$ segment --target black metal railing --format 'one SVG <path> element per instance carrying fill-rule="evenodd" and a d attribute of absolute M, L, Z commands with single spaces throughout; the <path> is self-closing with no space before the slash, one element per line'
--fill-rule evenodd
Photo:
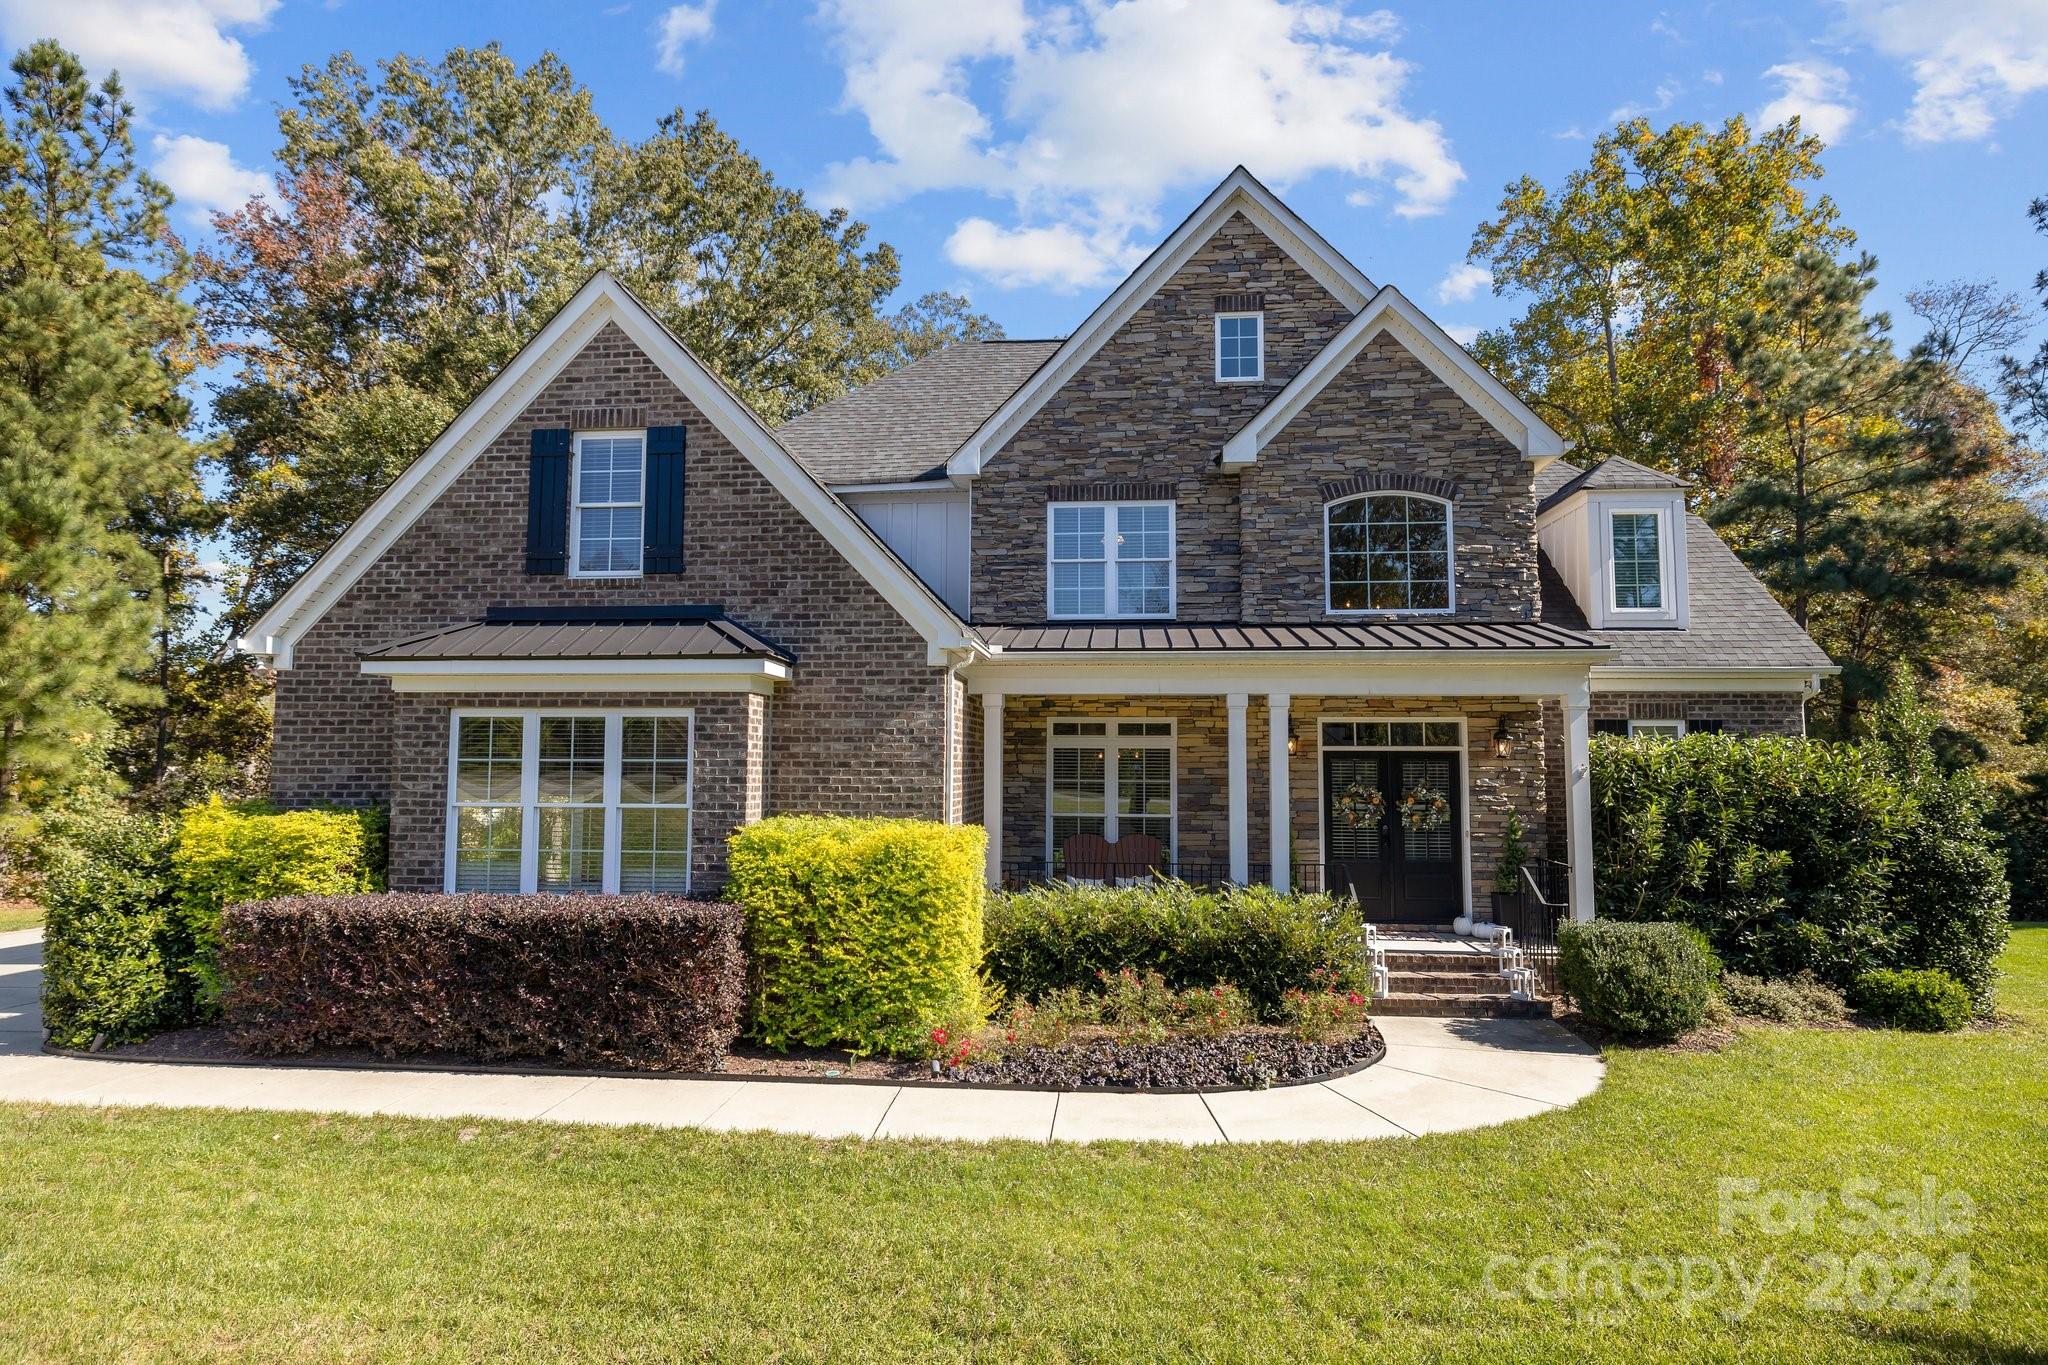
<path fill-rule="evenodd" d="M 1120 886 L 1139 885 L 1162 879 L 1172 879 L 1207 888 L 1234 884 L 1227 862 L 1175 861 L 1158 868 L 1135 870 L 1090 869 L 1085 876 L 1069 871 L 1060 860 L 1026 859 L 1004 861 L 1001 869 L 1003 889 L 1015 890 L 1067 881 Z M 1312 892 L 1324 890 L 1324 868 L 1321 864 L 1295 863 L 1290 870 L 1290 884 L 1295 891 Z M 1269 883 L 1271 863 L 1248 863 L 1244 883 L 1263 885 Z"/>

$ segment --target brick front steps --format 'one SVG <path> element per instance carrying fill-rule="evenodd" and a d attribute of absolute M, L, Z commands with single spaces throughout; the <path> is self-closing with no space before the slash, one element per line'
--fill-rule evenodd
<path fill-rule="evenodd" d="M 1437 1017 L 1549 1018 L 1553 1011 L 1549 1000 L 1514 1000 L 1491 955 L 1470 951 L 1390 951 L 1384 955 L 1389 971 L 1389 995 L 1374 999 L 1371 1008 L 1375 1015 Z"/>

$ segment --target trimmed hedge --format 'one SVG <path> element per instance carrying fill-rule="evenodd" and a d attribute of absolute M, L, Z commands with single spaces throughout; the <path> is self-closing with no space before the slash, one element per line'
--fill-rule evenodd
<path fill-rule="evenodd" d="M 1960 979 L 1980 1003 L 1988 1002 L 2006 932 L 2008 890 L 1995 837 L 1985 828 L 1986 797 L 1969 777 L 1945 778 L 1886 745 L 1698 735 L 1654 746 L 1601 738 L 1592 747 L 1596 893 L 1602 918 L 1683 922 L 1701 931 L 1732 972 L 1784 980 L 1808 972 L 1841 989 L 1867 970 L 1902 967 L 1941 967 Z"/>
<path fill-rule="evenodd" d="M 169 821 L 96 802 L 48 813 L 42 828 L 44 931 L 42 1013 L 54 1044 L 85 1048 L 102 1036 L 109 1042 L 132 1041 L 189 1021 L 192 982 L 182 969 L 191 949 L 170 909 L 170 853 L 174 827 Z"/>
<path fill-rule="evenodd" d="M 1560 927 L 1558 975 L 1563 992 L 1574 1000 L 1590 1021 L 1625 1037 L 1666 1041 L 1699 1026 L 1706 1015 L 1720 975 L 1719 963 L 1696 932 L 1679 924 L 1594 920 Z"/>
<path fill-rule="evenodd" d="M 1969 1020 L 1972 1006 L 1968 992 L 1953 976 L 1937 969 L 1919 970 L 1876 970 L 1859 975 L 1852 988 L 1852 997 L 1858 1009 L 1890 1027 L 1929 1032 L 1959 1031 Z"/>
<path fill-rule="evenodd" d="M 276 811 L 261 805 L 229 806 L 217 799 L 184 811 L 171 861 L 176 911 L 193 949 L 189 966 L 200 1011 L 211 1014 L 221 994 L 219 955 L 222 911 L 230 904 L 271 898 L 328 895 L 381 890 L 385 818 L 381 809 Z"/>
<path fill-rule="evenodd" d="M 649 1069 L 715 1070 L 737 1031 L 744 1000 L 743 916 L 736 906 L 657 896 L 392 895 L 290 897 L 232 906 L 223 917 L 221 958 L 224 1023 L 236 1045 L 266 1056 L 354 1046 L 388 1057 L 422 1053 L 452 1053 L 488 1061 L 539 1060 L 565 1065 Z"/>
<path fill-rule="evenodd" d="M 747 908 L 752 981 L 748 1029 L 772 1047 L 844 1045 L 857 1052 L 924 1055 L 933 1027 L 982 1017 L 980 979 L 986 836 L 981 827 L 901 819 L 778 816 L 746 826 L 730 836 L 727 894 Z"/>
<path fill-rule="evenodd" d="M 989 978 L 1011 995 L 1034 1001 L 1060 988 L 1098 989 L 1099 974 L 1156 970 L 1176 989 L 1201 988 L 1224 982 L 1243 990 L 1263 1020 L 1278 1021 L 1287 991 L 1366 985 L 1364 926 L 1357 904 L 1318 894 L 1283 895 L 1258 886 L 1203 890 L 1175 880 L 1111 888 L 1064 884 L 992 897 L 987 926 Z"/>

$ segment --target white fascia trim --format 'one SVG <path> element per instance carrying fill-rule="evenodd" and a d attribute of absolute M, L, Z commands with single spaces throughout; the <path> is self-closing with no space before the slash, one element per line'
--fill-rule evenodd
<path fill-rule="evenodd" d="M 778 660 L 748 658 L 701 660 L 611 659 L 366 660 L 360 665 L 363 674 L 389 678 L 395 692 L 473 692 L 477 691 L 538 692 L 666 691 L 679 692 L 768 692 L 793 676 L 790 666 Z"/>
<path fill-rule="evenodd" d="M 1590 669 L 1592 691 L 1607 693 L 1647 692 L 1812 693 L 1819 689 L 1820 679 L 1840 673 L 1839 666 L 1743 668 L 1649 668 L 1614 665 L 1596 665 Z"/>
<path fill-rule="evenodd" d="M 934 646 L 955 647 L 967 638 L 960 620 L 886 549 L 851 510 L 824 488 L 742 403 L 656 321 L 631 293 L 607 272 L 600 272 L 525 346 L 484 391 L 259 620 L 238 644 L 247 653 L 270 656 L 276 668 L 290 668 L 292 644 L 352 586 L 525 407 L 531 396 L 555 378 L 607 322 L 617 324 L 685 395 L 918 633 Z"/>
<path fill-rule="evenodd" d="M 974 432 L 948 462 L 947 474 L 955 483 L 979 477 L 985 459 L 1011 437 L 1235 213 L 1242 213 L 1348 309 L 1359 310 L 1375 294 L 1372 282 L 1240 165 L 1106 298 L 1039 369 Z"/>
<path fill-rule="evenodd" d="M 921 493 L 955 495 L 959 492 L 951 482 L 941 479 L 865 484 L 830 484 L 830 491 L 836 496 L 890 493 Z"/>
<path fill-rule="evenodd" d="M 1446 659 L 1442 653 L 1390 654 L 1292 660 L 1237 653 L 1191 653 L 1175 661 L 1185 666 L 1162 666 L 1163 658 L 1081 654 L 1031 658 L 1001 655 L 971 663 L 962 673 L 973 694 L 1183 696 L 1243 693 L 1286 693 L 1296 696 L 1556 696 L 1587 688 L 1588 659 L 1604 657 L 1604 651 L 1562 651 L 1534 660 L 1477 652 Z"/>
<path fill-rule="evenodd" d="M 1532 461 L 1545 462 L 1565 454 L 1569 444 L 1391 284 L 1380 289 L 1362 309 L 1253 420 L 1226 441 L 1220 462 L 1227 468 L 1254 464 L 1261 449 L 1282 430 L 1381 332 L 1389 333 Z"/>

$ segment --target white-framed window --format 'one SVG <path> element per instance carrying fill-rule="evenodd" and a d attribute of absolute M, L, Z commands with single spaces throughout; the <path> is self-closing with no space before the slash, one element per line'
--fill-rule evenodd
<path fill-rule="evenodd" d="M 1263 314 L 1258 312 L 1218 313 L 1215 319 L 1216 377 L 1219 382 L 1252 382 L 1263 380 Z"/>
<path fill-rule="evenodd" d="M 690 882 L 693 714 L 686 710 L 599 710 L 457 711 L 451 717 L 444 886 L 449 892 L 687 892 Z"/>
<path fill-rule="evenodd" d="M 1681 739 L 1686 733 L 1686 723 L 1681 719 L 1630 719 L 1628 723 L 1628 734 L 1630 738 L 1655 737 Z"/>
<path fill-rule="evenodd" d="M 1165 718 L 1061 718 L 1052 721 L 1049 734 L 1047 859 L 1057 871 L 1067 841 L 1077 835 L 1098 835 L 1113 843 L 1130 833 L 1158 838 L 1169 866 L 1175 855 L 1177 798 L 1174 722 Z"/>
<path fill-rule="evenodd" d="M 1174 614 L 1175 510 L 1171 502 L 1133 503 L 1054 503 L 1049 506 L 1048 611 L 1054 618 L 1165 618 Z"/>
<path fill-rule="evenodd" d="M 1448 501 L 1420 494 L 1372 493 L 1336 500 L 1325 506 L 1326 611 L 1335 614 L 1449 613 L 1454 607 L 1453 525 Z"/>
<path fill-rule="evenodd" d="M 579 432 L 575 439 L 572 475 L 574 500 L 570 522 L 570 575 L 576 578 L 632 577 L 641 575 L 644 548 L 645 432 Z"/>
<path fill-rule="evenodd" d="M 1664 511 L 1653 508 L 1612 510 L 1609 514 L 1611 609 L 1617 612 L 1639 611 L 1661 615 L 1667 613 L 1666 586 L 1669 577 L 1665 563 L 1668 552 Z"/>

